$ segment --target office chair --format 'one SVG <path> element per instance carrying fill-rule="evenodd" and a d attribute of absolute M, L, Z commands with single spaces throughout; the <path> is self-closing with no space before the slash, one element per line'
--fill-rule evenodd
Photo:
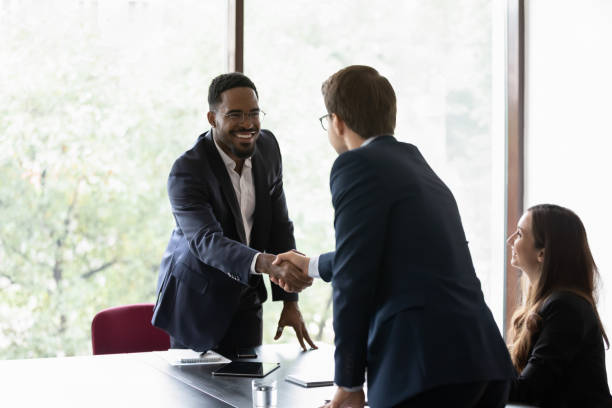
<path fill-rule="evenodd" d="M 128 353 L 166 350 L 170 348 L 169 334 L 151 325 L 151 321 L 154 305 L 149 303 L 112 307 L 98 312 L 92 321 L 92 347 L 94 355 L 105 354 Z"/>

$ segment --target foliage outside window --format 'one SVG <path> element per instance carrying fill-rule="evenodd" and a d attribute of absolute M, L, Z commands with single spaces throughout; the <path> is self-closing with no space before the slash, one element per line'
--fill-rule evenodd
<path fill-rule="evenodd" d="M 96 0 L 60 0 L 41 2 L 3 1 L 0 8 L 0 220 L 0 358 L 90 354 L 90 321 L 99 309 L 122 304 L 154 301 L 159 263 L 173 224 L 165 183 L 172 161 L 208 129 L 204 117 L 209 80 L 225 70 L 226 14 L 225 1 Z M 503 203 L 496 186 L 503 190 L 503 159 L 494 143 L 504 141 L 493 118 L 500 108 L 494 98 L 495 70 L 493 59 L 494 1 L 472 0 L 458 4 L 453 1 L 388 1 L 375 4 L 362 0 L 325 2 L 245 1 L 245 72 L 258 86 L 262 108 L 268 113 L 264 126 L 277 134 L 283 155 L 285 185 L 290 215 L 294 221 L 298 248 L 311 255 L 334 249 L 333 216 L 328 184 L 329 171 L 335 156 L 317 120 L 325 112 L 320 93 L 321 82 L 338 68 L 355 63 L 372 65 L 389 78 L 398 95 L 398 139 L 416 144 L 454 192 L 460 208 L 476 267 L 489 303 L 499 319 L 501 311 L 503 265 L 499 258 L 504 244 L 501 230 Z M 300 305 L 312 337 L 332 343 L 330 287 L 319 281 L 301 295 Z M 264 342 L 271 343 L 281 305 L 265 302 Z M 281 341 L 294 342 L 289 329 Z"/>
<path fill-rule="evenodd" d="M 224 70 L 225 8 L 221 2 L 179 1 L 60 1 L 0 3 L 0 174 L 0 346 L 0 358 L 19 358 L 90 353 L 90 322 L 97 311 L 107 307 L 136 302 L 153 302 L 159 263 L 173 224 L 166 192 L 166 178 L 173 160 L 193 143 L 203 127 L 207 88 L 211 78 Z"/>

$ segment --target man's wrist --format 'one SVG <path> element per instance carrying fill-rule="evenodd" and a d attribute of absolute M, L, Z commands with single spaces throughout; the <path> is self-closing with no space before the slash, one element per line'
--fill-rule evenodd
<path fill-rule="evenodd" d="M 264 253 L 260 253 L 257 257 L 257 259 L 255 265 L 255 270 L 257 273 L 264 274 L 269 274 L 270 268 L 271 265 L 275 258 L 275 256 L 271 254 Z"/>
<path fill-rule="evenodd" d="M 338 387 L 347 392 L 357 392 L 362 390 L 363 389 L 363 385 L 359 386 L 349 387 L 339 386 Z"/>
<path fill-rule="evenodd" d="M 261 253 L 259 252 L 255 254 L 251 263 L 250 270 L 250 274 L 255 275 L 259 275 L 262 273 L 257 272 L 256 267 L 257 260 Z"/>

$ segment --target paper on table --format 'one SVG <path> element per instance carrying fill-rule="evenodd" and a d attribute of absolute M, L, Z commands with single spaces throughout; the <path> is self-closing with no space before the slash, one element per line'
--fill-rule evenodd
<path fill-rule="evenodd" d="M 160 352 L 161 357 L 165 359 L 169 364 L 175 366 L 194 365 L 217 364 L 224 364 L 232 361 L 213 351 L 209 351 L 202 355 L 201 353 L 188 349 L 169 349 L 168 351 Z"/>

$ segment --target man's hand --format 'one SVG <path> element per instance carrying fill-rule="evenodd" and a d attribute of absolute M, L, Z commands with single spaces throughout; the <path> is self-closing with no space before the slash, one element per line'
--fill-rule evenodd
<path fill-rule="evenodd" d="M 310 261 L 310 258 L 294 250 L 277 255 L 272 265 L 281 265 L 288 262 L 299 268 L 304 275 L 308 277 L 308 269 Z M 286 291 L 289 286 L 284 280 L 280 279 L 275 279 L 271 277 L 271 279 L 274 283 L 278 285 Z"/>
<path fill-rule="evenodd" d="M 297 301 L 285 301 L 278 324 L 277 332 L 273 340 L 277 340 L 281 337 L 284 326 L 290 326 L 294 329 L 299 342 L 303 350 L 306 351 L 307 349 L 304 342 L 305 338 L 313 350 L 318 348 L 311 339 L 308 333 L 301 314 L 300 310 L 299 310 Z"/>
<path fill-rule="evenodd" d="M 332 400 L 328 403 L 320 408 L 363 408 L 365 404 L 365 395 L 363 389 L 355 392 L 350 392 L 338 387 L 338 388 Z"/>
<path fill-rule="evenodd" d="M 277 255 L 275 261 L 274 259 L 273 265 L 278 265 L 285 261 L 289 262 L 297 267 L 306 275 L 308 275 L 308 270 L 310 258 L 294 250 Z"/>
<path fill-rule="evenodd" d="M 283 285 L 278 285 L 288 292 L 299 292 L 305 288 L 312 285 L 313 279 L 289 262 L 285 262 L 281 264 L 272 264 L 276 257 L 271 254 L 261 253 L 258 257 L 256 263 L 255 270 L 260 273 L 265 273 L 269 275 L 272 282 L 276 284 L 283 283 Z"/>

